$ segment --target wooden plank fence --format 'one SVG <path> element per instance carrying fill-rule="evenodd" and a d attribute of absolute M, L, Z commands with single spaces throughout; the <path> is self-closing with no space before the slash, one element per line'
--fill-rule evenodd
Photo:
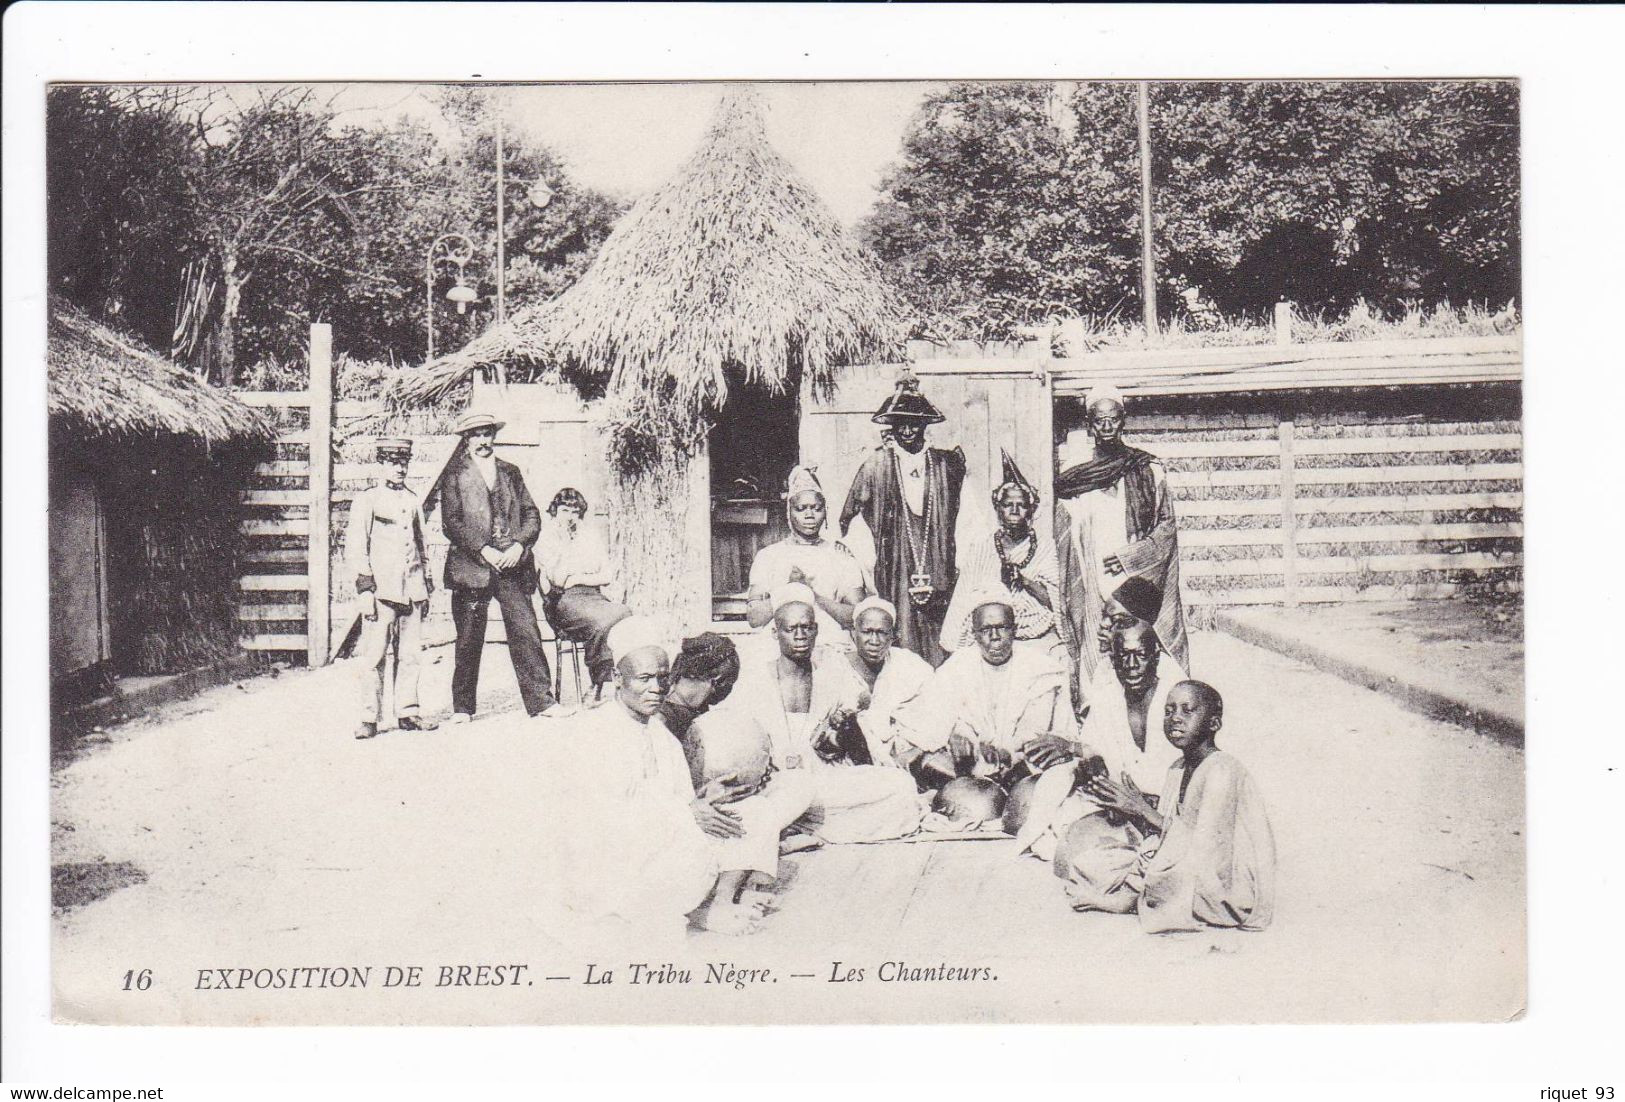
<path fill-rule="evenodd" d="M 1371 346 L 1302 346 L 1169 352 L 1162 370 L 1142 375 L 1129 421 L 1130 439 L 1163 459 L 1180 521 L 1183 590 L 1188 606 L 1446 599 L 1479 589 L 1516 593 L 1522 578 L 1522 436 L 1518 420 L 1458 420 L 1294 413 L 1284 403 L 1281 415 L 1159 414 L 1156 404 L 1173 400 L 1203 374 L 1230 387 L 1252 379 L 1266 356 L 1296 365 L 1299 390 L 1376 354 L 1394 355 L 1393 341 Z M 335 401 L 330 334 L 325 326 L 312 326 L 310 390 L 287 392 L 237 392 L 238 399 L 273 411 L 283 426 L 274 456 L 259 465 L 243 495 L 239 626 L 244 648 L 326 662 L 333 633 L 331 617 L 350 597 L 344 571 L 334 569 L 349 502 L 374 479 L 370 431 L 359 431 L 382 411 L 375 402 Z M 1515 341 L 1492 339 L 1405 342 L 1418 362 L 1490 365 L 1495 384 L 1516 350 Z M 419 438 L 408 482 L 422 495 L 450 447 L 443 436 Z M 1036 370 L 1049 375 L 1056 402 L 1070 402 L 1087 387 L 1074 360 L 1033 360 Z M 427 530 L 431 570 L 438 576 L 447 545 L 438 522 Z M 1114 370 L 1144 371 L 1145 352 L 1104 358 Z M 1453 367 L 1432 371 L 1460 383 L 1462 375 Z M 1008 363 L 1009 358 L 981 350 L 983 358 Z M 966 358 L 956 364 L 971 372 L 978 361 Z"/>

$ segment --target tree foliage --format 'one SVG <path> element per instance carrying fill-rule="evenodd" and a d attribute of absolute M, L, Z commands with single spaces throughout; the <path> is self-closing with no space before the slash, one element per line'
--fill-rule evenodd
<path fill-rule="evenodd" d="M 1169 313 L 1178 291 L 1196 285 L 1225 311 L 1256 312 L 1284 296 L 1312 309 L 1342 309 L 1359 297 L 1386 307 L 1411 299 L 1458 304 L 1515 299 L 1518 287 L 1517 87 L 1504 82 L 1157 83 L 1151 86 L 1150 121 L 1159 299 Z M 902 159 L 889 173 L 862 232 L 926 312 L 1028 320 L 1057 313 L 1139 313 L 1139 151 L 1133 84 L 955 83 L 923 103 L 905 135 Z"/>
<path fill-rule="evenodd" d="M 487 105 L 466 93 L 445 99 L 449 137 L 418 121 L 358 127 L 308 89 L 115 89 L 64 86 L 48 95 L 49 276 L 52 288 L 97 316 L 119 322 L 217 382 L 243 376 L 259 364 L 302 362 L 311 322 L 331 322 L 337 351 L 369 359 L 418 359 L 425 353 L 425 255 L 435 236 L 450 231 L 469 234 L 478 249 L 468 273 L 482 298 L 462 317 L 444 307 L 451 271 L 436 271 L 435 296 L 440 348 L 466 340 L 491 321 L 495 246 L 494 144 Z M 573 182 L 557 156 L 511 132 L 507 138 L 509 307 L 556 293 L 579 275 L 619 213 L 612 201 Z M 536 179 L 547 179 L 558 198 L 544 210 L 523 203 L 523 193 Z"/>

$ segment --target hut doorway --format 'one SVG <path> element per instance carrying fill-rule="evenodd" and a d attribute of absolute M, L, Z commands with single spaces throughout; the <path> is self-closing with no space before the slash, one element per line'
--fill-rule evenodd
<path fill-rule="evenodd" d="M 788 475 L 799 459 L 798 437 L 799 403 L 795 390 L 777 395 L 764 386 L 734 384 L 709 436 L 713 617 L 719 620 L 744 620 L 750 565 L 759 547 L 786 537 L 788 529 L 781 496 Z"/>

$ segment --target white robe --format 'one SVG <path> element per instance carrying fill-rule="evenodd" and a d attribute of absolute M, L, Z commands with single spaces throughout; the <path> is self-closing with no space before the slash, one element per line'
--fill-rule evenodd
<path fill-rule="evenodd" d="M 790 713 L 785 709 L 776 670 L 778 657 L 748 664 L 734 693 L 755 737 L 755 753 L 764 754 L 778 771 L 803 774 L 812 793 L 806 823 L 827 843 L 876 841 L 908 835 L 919 827 L 925 809 L 910 774 L 884 765 L 827 764 L 812 749 L 812 736 L 824 717 L 837 705 L 856 710 L 855 672 L 842 673 L 839 664 L 847 662 L 846 656 L 821 648 L 814 651 L 811 699 L 807 713 Z"/>
<path fill-rule="evenodd" d="M 928 689 L 935 672 L 923 658 L 899 646 L 892 646 L 872 688 L 852 664 L 854 656 L 844 655 L 840 663 L 830 662 L 829 669 L 847 674 L 853 682 L 848 691 L 855 697 L 867 692 L 870 698 L 869 706 L 858 714 L 857 721 L 868 745 L 872 761 L 878 765 L 899 765 L 898 756 L 912 748 L 938 750 L 935 727 L 929 718 Z"/>
<path fill-rule="evenodd" d="M 813 794 L 810 778 L 804 771 L 779 771 L 771 773 L 764 788 L 753 796 L 720 806 L 738 817 L 745 833 L 738 839 L 712 839 L 720 870 L 750 870 L 777 878 L 782 831 L 801 817 L 811 806 Z M 688 736 L 698 746 L 697 757 L 700 784 L 734 773 L 751 783 L 764 774 L 768 760 L 741 709 L 725 707 L 711 710 L 695 719 Z"/>
<path fill-rule="evenodd" d="M 751 563 L 748 588 L 751 595 L 764 596 L 788 582 L 793 568 L 799 568 L 813 592 L 818 596 L 831 601 L 863 594 L 867 588 L 863 568 L 851 554 L 831 540 L 821 538 L 815 543 L 805 543 L 791 536 L 759 548 Z M 851 646 L 847 630 L 821 607 L 815 607 L 815 619 L 819 629 L 818 645 L 845 649 Z M 771 621 L 762 631 L 771 633 Z"/>
<path fill-rule="evenodd" d="M 978 649 L 974 647 L 955 652 L 935 673 L 928 691 L 933 717 L 928 736 L 929 750 L 945 746 L 956 727 L 976 744 L 989 743 L 1019 760 L 1022 745 L 1036 737 L 1050 732 L 1072 739 L 1075 724 L 1066 692 L 1066 669 L 1047 654 L 1016 649 L 1002 666 L 988 665 Z M 984 776 L 997 770 L 977 757 L 976 773 Z"/>

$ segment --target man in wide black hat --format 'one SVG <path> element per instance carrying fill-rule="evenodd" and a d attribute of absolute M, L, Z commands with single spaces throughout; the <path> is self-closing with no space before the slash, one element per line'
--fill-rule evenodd
<path fill-rule="evenodd" d="M 862 515 L 872 534 L 876 553 L 874 573 L 877 592 L 897 606 L 897 643 L 938 667 L 946 657 L 939 638 L 956 578 L 955 530 L 967 460 L 959 447 L 950 451 L 925 446 L 927 426 L 945 421 L 943 414 L 921 394 L 917 378 L 907 372 L 871 420 L 888 427 L 881 444 L 865 460 L 855 476 L 840 517 L 840 531 L 845 537 L 854 516 Z"/>

